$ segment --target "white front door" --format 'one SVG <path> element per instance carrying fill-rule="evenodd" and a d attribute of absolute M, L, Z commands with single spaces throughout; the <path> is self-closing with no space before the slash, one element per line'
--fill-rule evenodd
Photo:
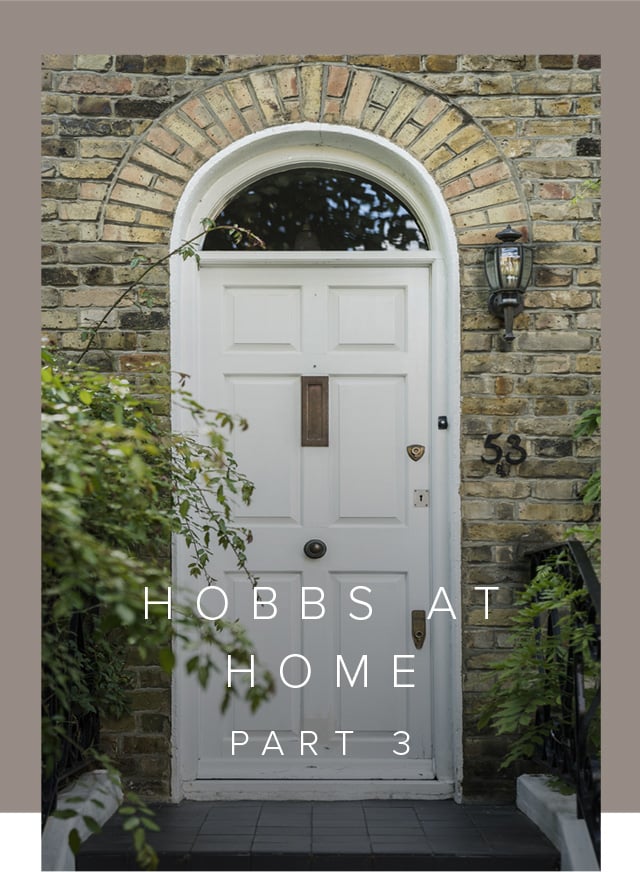
<path fill-rule="evenodd" d="M 257 486 L 250 507 L 238 507 L 237 518 L 252 529 L 254 540 L 248 550 L 248 564 L 264 589 L 255 612 L 253 589 L 230 555 L 222 554 L 213 572 L 230 597 L 227 616 L 243 622 L 261 661 L 272 670 L 278 690 L 254 715 L 238 698 L 222 716 L 219 682 L 198 695 L 195 779 L 435 779 L 432 729 L 434 665 L 430 624 L 450 620 L 446 596 L 435 597 L 441 581 L 434 583 L 430 516 L 432 411 L 430 338 L 431 264 L 363 260 L 356 254 L 327 263 L 302 260 L 231 264 L 203 256 L 196 292 L 197 397 L 206 406 L 235 412 L 249 419 L 249 430 L 234 433 L 231 446 L 240 468 Z M 423 647 L 417 648 L 412 635 L 412 610 L 431 611 Z M 316 539 L 323 556 L 306 556 L 304 547 Z M 413 461 L 406 448 L 425 445 L 424 457 Z"/>

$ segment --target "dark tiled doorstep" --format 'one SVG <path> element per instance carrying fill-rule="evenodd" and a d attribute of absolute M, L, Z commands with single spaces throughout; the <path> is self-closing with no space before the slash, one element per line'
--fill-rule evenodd
<path fill-rule="evenodd" d="M 312 827 L 312 835 L 333 835 L 337 837 L 355 835 L 368 835 L 368 829 L 364 821 L 360 823 L 346 823 L 335 825 L 328 823 L 314 823 Z"/>
<path fill-rule="evenodd" d="M 493 869 L 554 869 L 558 854 L 526 817 L 510 807 L 458 806 L 450 801 L 412 802 L 366 801 L 344 803 L 210 802 L 159 807 L 156 819 L 164 831 L 149 838 L 161 856 L 160 869 L 364 869 Z M 117 817 L 108 823 L 102 835 L 89 839 L 78 858 L 77 869 L 136 869 L 130 862 L 131 845 L 123 837 Z"/>
<path fill-rule="evenodd" d="M 401 823 L 397 825 L 390 824 L 389 822 L 373 822 L 369 821 L 365 827 L 371 835 L 393 835 L 402 836 L 414 834 L 417 835 L 424 835 L 424 829 L 417 823 L 413 825 L 406 823 Z"/>
<path fill-rule="evenodd" d="M 229 854 L 240 853 L 250 853 L 253 845 L 253 837 L 236 837 L 198 836 L 195 840 L 190 848 L 190 853 L 225 853 Z"/>
<path fill-rule="evenodd" d="M 235 827 L 231 826 L 226 827 L 215 824 L 205 824 L 197 831 L 197 837 L 208 836 L 214 837 L 218 836 L 223 837 L 232 837 L 255 836 L 255 825 L 245 826 L 240 825 Z"/>
<path fill-rule="evenodd" d="M 312 853 L 317 854 L 346 853 L 351 854 L 355 853 L 368 854 L 372 852 L 371 844 L 368 838 L 364 837 L 356 837 L 348 839 L 332 838 L 312 838 Z"/>
<path fill-rule="evenodd" d="M 271 855 L 275 854 L 282 855 L 303 855 L 309 858 L 312 854 L 310 841 L 270 841 L 255 841 L 251 849 L 251 856 L 262 855 Z"/>
<path fill-rule="evenodd" d="M 273 870 L 273 872 L 283 872 L 283 870 L 305 870 L 311 868 L 311 856 L 308 854 L 284 854 L 272 853 L 274 854 L 252 855 L 250 868 L 254 870 L 258 869 L 263 870 Z"/>
<path fill-rule="evenodd" d="M 201 872 L 212 872 L 212 870 L 224 870 L 224 872 L 234 872 L 234 870 L 249 870 L 256 867 L 252 867 L 251 854 L 240 854 L 220 855 L 216 858 L 212 858 L 210 854 L 203 853 L 190 855 L 189 865 L 183 868 L 187 869 L 191 872 L 198 870 Z M 170 870 L 170 866 L 160 866 L 160 872 L 164 869 Z M 170 872 L 176 872 L 175 869 Z"/>
<path fill-rule="evenodd" d="M 312 818 L 312 828 L 321 827 L 329 827 L 337 830 L 345 828 L 366 828 L 366 820 L 364 816 L 360 817 L 354 816 L 345 816 L 338 818 L 334 818 L 323 816 Z"/>
<path fill-rule="evenodd" d="M 373 859 L 371 855 L 360 855 L 354 854 L 347 857 L 343 854 L 338 854 L 334 852 L 329 853 L 312 855 L 310 868 L 314 870 L 323 870 L 323 872 L 345 872 L 345 870 L 369 870 L 373 868 Z M 398 868 L 404 868 L 400 866 L 396 866 L 396 872 Z"/>

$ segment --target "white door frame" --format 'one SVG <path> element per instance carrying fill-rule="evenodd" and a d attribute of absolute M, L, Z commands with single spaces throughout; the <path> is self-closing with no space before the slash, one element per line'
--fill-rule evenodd
<path fill-rule="evenodd" d="M 432 406 L 434 413 L 429 436 L 431 448 L 443 461 L 433 465 L 431 488 L 432 541 L 443 545 L 432 550 L 431 569 L 435 589 L 444 585 L 458 620 L 435 623 L 430 628 L 436 667 L 433 674 L 433 747 L 438 779 L 453 785 L 455 798 L 460 798 L 462 775 L 462 694 L 461 690 L 459 440 L 460 319 L 458 255 L 453 225 L 442 194 L 423 166 L 407 152 L 379 136 L 351 127 L 306 122 L 271 128 L 243 138 L 209 159 L 189 181 L 177 207 L 171 241 L 172 250 L 202 230 L 201 219 L 218 213 L 244 186 L 269 173 L 301 166 L 323 166 L 343 169 L 372 178 L 398 196 L 415 216 L 429 239 L 430 251 L 384 253 L 384 259 L 407 263 L 416 258 L 432 262 Z M 173 371 L 195 373 L 197 360 L 196 327 L 197 266 L 192 258 L 186 261 L 176 256 L 171 262 L 171 358 Z M 194 711 L 194 686 L 186 679 L 183 660 L 178 656 L 172 687 L 172 799 L 179 801 L 187 793 L 195 798 L 192 756 L 195 752 L 193 726 L 183 713 Z M 249 262 L 289 262 L 297 256 L 284 253 L 203 253 L 205 258 L 217 261 L 245 259 Z M 377 781 L 367 784 L 358 781 L 350 790 L 350 798 L 398 795 L 399 785 Z M 377 253 L 316 253 L 317 262 L 327 264 L 355 256 L 375 262 Z M 267 796 L 275 785 L 252 782 L 244 784 L 245 791 L 232 793 L 238 798 L 256 796 L 259 789 Z M 406 796 L 434 795 L 426 782 L 407 789 Z M 189 424 L 174 408 L 173 428 L 184 429 Z M 449 424 L 447 431 L 437 429 L 436 418 L 446 414 Z M 342 786 L 339 795 L 346 799 Z"/>

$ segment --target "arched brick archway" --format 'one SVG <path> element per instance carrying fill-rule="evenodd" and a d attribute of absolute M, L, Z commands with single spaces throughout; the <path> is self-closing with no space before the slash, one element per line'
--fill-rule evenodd
<path fill-rule="evenodd" d="M 101 238 L 107 242 L 168 243 L 175 209 L 188 180 L 210 157 L 247 135 L 288 123 L 308 121 L 346 125 L 375 133 L 407 151 L 425 167 L 439 187 L 451 213 L 459 246 L 483 244 L 492 240 L 496 231 L 510 221 L 528 235 L 528 212 L 512 168 L 488 133 L 454 102 L 390 73 L 338 64 L 308 64 L 250 71 L 221 81 L 180 103 L 158 119 L 132 148 L 116 176 L 101 214 Z"/>

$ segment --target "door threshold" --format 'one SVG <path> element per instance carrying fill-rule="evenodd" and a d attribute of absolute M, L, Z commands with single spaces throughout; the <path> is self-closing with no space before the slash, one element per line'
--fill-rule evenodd
<path fill-rule="evenodd" d="M 433 780 L 340 780 L 264 779 L 256 780 L 209 779 L 184 782 L 182 786 L 182 799 L 208 801 L 253 800 L 276 800 L 325 801 L 338 800 L 387 799 L 438 800 L 454 798 L 454 782 Z"/>

